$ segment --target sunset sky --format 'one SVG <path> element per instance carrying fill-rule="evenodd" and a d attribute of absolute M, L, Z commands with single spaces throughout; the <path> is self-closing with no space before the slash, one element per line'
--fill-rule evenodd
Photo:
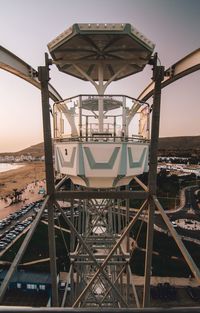
<path fill-rule="evenodd" d="M 156 44 L 155 50 L 158 54 L 162 64 L 167 68 L 191 52 L 200 47 L 200 0 L 75 0 L 0 0 L 0 45 L 9 50 L 35 68 L 44 64 L 44 53 L 48 51 L 47 44 L 58 35 L 74 23 L 130 23 Z M 43 141 L 42 128 L 41 96 L 40 91 L 26 82 L 0 69 L 0 152 L 7 152 L 18 151 L 29 146 Z M 200 135 L 200 70 L 176 82 L 163 90 L 162 99 L 160 137 L 173 136 Z M 64 98 L 83 93 L 96 93 L 91 84 L 63 74 L 55 66 L 51 66 L 51 83 Z M 114 83 L 107 89 L 107 93 L 119 93 L 137 97 L 151 80 L 152 72 L 149 66 L 145 71 L 133 76 Z"/>

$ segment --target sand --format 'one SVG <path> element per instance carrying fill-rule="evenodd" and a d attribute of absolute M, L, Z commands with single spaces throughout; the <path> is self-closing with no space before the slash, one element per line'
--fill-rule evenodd
<path fill-rule="evenodd" d="M 24 188 L 29 184 L 37 180 L 41 180 L 45 178 L 44 162 L 36 162 L 34 163 L 25 163 L 24 166 L 17 169 L 12 170 L 0 173 L 0 197 L 4 197 L 12 193 L 14 188 L 20 190 Z"/>
<path fill-rule="evenodd" d="M 25 163 L 24 166 L 16 169 L 0 173 L 0 220 L 8 216 L 8 215 L 21 209 L 22 206 L 43 198 L 43 194 L 38 194 L 40 187 L 46 189 L 46 185 L 44 179 L 45 175 L 44 168 L 44 162 L 38 162 L 36 163 Z M 13 204 L 10 196 L 13 192 L 13 189 L 21 190 L 23 191 L 21 195 L 21 201 L 14 203 Z"/>

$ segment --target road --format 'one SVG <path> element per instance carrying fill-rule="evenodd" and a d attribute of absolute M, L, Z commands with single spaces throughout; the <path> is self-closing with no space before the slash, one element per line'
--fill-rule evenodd
<path fill-rule="evenodd" d="M 199 187 L 197 186 L 193 186 L 185 188 L 185 199 L 183 207 L 173 211 L 168 211 L 166 212 L 171 222 L 173 222 L 175 226 L 177 232 L 182 236 L 200 240 L 200 228 L 197 226 L 200 222 L 200 209 L 198 205 L 197 192 L 198 194 Z M 168 229 L 166 225 L 163 221 L 161 216 L 159 215 L 155 215 L 155 226 L 158 228 L 163 229 L 165 232 L 169 230 Z M 178 222 L 182 220 L 186 220 L 190 221 L 193 220 L 197 222 L 196 225 L 196 229 L 195 227 L 195 223 L 193 229 L 188 229 L 181 227 L 181 223 Z"/>

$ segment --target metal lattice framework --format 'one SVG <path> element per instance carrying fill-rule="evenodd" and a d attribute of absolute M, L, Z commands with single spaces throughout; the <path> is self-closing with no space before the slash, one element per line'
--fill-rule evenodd
<path fill-rule="evenodd" d="M 200 274 L 198 268 L 187 251 L 179 236 L 166 215 L 156 196 L 157 151 L 159 130 L 160 100 L 161 89 L 176 80 L 195 71 L 200 69 L 199 49 L 195 51 L 165 71 L 163 67 L 157 65 L 155 57 L 152 61 L 154 76 L 154 81 L 141 94 L 138 99 L 145 101 L 154 94 L 152 110 L 151 143 L 149 166 L 149 179 L 147 187 L 135 177 L 136 182 L 140 185 L 143 191 L 121 191 L 117 189 L 109 190 L 90 190 L 83 188 L 67 191 L 60 191 L 59 188 L 67 176 L 55 187 L 54 182 L 54 176 L 49 106 L 49 96 L 55 101 L 62 100 L 58 93 L 49 84 L 49 66 L 51 62 L 46 55 L 46 65 L 39 68 L 38 73 L 25 63 L 2 47 L 0 47 L 0 67 L 26 80 L 42 90 L 42 101 L 44 132 L 46 174 L 47 186 L 47 196 L 41 208 L 15 258 L 0 288 L 0 301 L 2 301 L 10 280 L 22 257 L 42 216 L 44 209 L 48 208 L 49 247 L 52 284 L 52 306 L 64 306 L 68 305 L 74 307 L 134 307 L 146 307 L 150 306 L 150 286 L 154 216 L 155 210 L 158 210 L 196 279 L 200 282 Z M 59 211 L 71 230 L 70 254 L 71 264 L 68 281 L 71 285 L 70 299 L 67 294 L 68 286 L 67 283 L 62 302 L 59 304 L 58 295 L 55 239 L 54 220 L 55 208 Z M 129 240 L 129 233 L 136 222 L 144 213 L 148 216 L 145 269 L 145 280 L 143 296 L 143 303 L 140 303 L 134 283 L 131 277 L 130 261 L 131 251 Z M 79 72 L 83 79 L 87 78 L 84 74 L 85 70 L 77 63 L 68 59 L 66 63 L 74 66 L 64 68 L 70 70 L 75 69 L 74 76 Z M 132 215 L 129 206 L 129 199 L 140 199 L 144 201 L 136 213 Z M 71 200 L 71 217 L 67 216 L 60 204 L 60 200 Z M 98 65 L 99 61 L 97 50 L 93 45 L 95 52 L 87 51 L 92 54 L 93 65 Z M 79 204 L 79 216 L 78 220 L 74 218 L 74 203 L 78 198 Z M 105 50 L 108 56 L 113 42 L 117 41 L 113 37 Z M 115 76 L 113 67 L 108 67 L 108 71 L 113 74 L 116 79 L 120 72 L 117 68 Z M 68 119 L 73 130 L 74 124 L 69 111 Z M 130 111 L 129 121 L 133 117 L 135 110 Z M 72 35 L 66 32 L 59 40 L 63 40 L 65 35 Z M 93 66 L 88 73 L 96 72 Z M 63 59 L 59 66 L 65 66 Z M 99 228 L 102 235 L 96 235 Z M 91 60 L 86 62 L 84 64 L 91 64 Z M 83 27 L 79 32 L 86 31 Z M 98 62 L 94 63 L 94 56 Z M 91 38 L 86 41 L 91 42 Z M 124 76 L 130 75 L 124 73 Z"/>

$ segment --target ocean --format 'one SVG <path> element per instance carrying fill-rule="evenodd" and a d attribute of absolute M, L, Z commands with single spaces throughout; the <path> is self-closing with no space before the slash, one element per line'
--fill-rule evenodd
<path fill-rule="evenodd" d="M 3 172 L 4 172 L 15 169 L 19 168 L 25 165 L 13 163 L 0 163 L 0 173 Z"/>

